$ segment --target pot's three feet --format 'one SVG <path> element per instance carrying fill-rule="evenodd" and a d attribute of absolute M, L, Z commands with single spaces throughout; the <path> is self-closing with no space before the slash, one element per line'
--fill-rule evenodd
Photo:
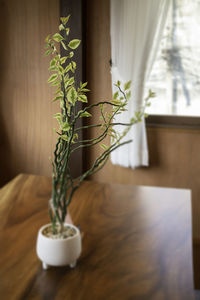
<path fill-rule="evenodd" d="M 42 261 L 42 266 L 43 270 L 46 270 L 50 267 L 47 263 L 43 262 Z M 75 268 L 76 266 L 76 261 L 73 262 L 69 264 L 70 268 Z"/>
<path fill-rule="evenodd" d="M 44 262 L 42 262 L 42 266 L 43 270 L 47 270 L 49 267 L 49 265 Z"/>
<path fill-rule="evenodd" d="M 73 262 L 69 264 L 70 268 L 75 268 L 76 266 L 76 261 Z"/>

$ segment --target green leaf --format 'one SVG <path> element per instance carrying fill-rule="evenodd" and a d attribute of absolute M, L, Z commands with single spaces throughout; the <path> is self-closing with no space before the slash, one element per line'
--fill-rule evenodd
<path fill-rule="evenodd" d="M 81 89 L 87 86 L 88 82 L 84 82 L 86 83 L 80 83 L 80 85 Z"/>
<path fill-rule="evenodd" d="M 59 42 L 65 39 L 62 37 L 63 36 L 58 33 L 57 33 L 53 35 L 53 39 L 57 42 Z"/>
<path fill-rule="evenodd" d="M 54 113 L 54 118 L 59 118 L 57 117 L 61 118 L 61 113 L 56 113 L 55 115 Z"/>
<path fill-rule="evenodd" d="M 54 67 L 49 67 L 48 70 L 52 71 L 56 71 L 57 70 L 57 66 L 52 66 Z"/>
<path fill-rule="evenodd" d="M 64 79 L 65 84 L 69 79 L 69 74 L 67 74 L 69 73 L 65 74 Z"/>
<path fill-rule="evenodd" d="M 128 90 L 129 89 L 131 85 L 131 81 L 129 81 L 125 83 L 124 86 L 124 90 Z"/>
<path fill-rule="evenodd" d="M 67 135 L 62 135 L 60 136 L 63 140 L 68 141 L 68 139 L 69 139 Z"/>
<path fill-rule="evenodd" d="M 54 57 L 50 62 L 50 68 L 55 67 L 57 62 L 57 61 Z"/>
<path fill-rule="evenodd" d="M 71 28 L 66 28 L 66 30 L 65 30 L 67 37 L 69 35 L 70 29 Z"/>
<path fill-rule="evenodd" d="M 76 62 L 72 61 L 71 64 L 72 64 L 72 68 L 75 69 L 76 69 Z"/>
<path fill-rule="evenodd" d="M 76 140 L 78 139 L 78 134 L 76 132 L 73 136 L 72 143 Z"/>
<path fill-rule="evenodd" d="M 118 80 L 116 84 L 116 86 L 120 87 L 121 84 L 122 83 Z"/>
<path fill-rule="evenodd" d="M 74 52 L 72 50 L 69 54 L 69 56 L 71 59 L 74 55 Z"/>
<path fill-rule="evenodd" d="M 54 81 L 52 84 L 51 82 L 51 86 L 56 86 L 60 85 L 60 81 L 58 80 Z"/>
<path fill-rule="evenodd" d="M 59 25 L 59 30 L 61 31 L 65 29 L 64 25 L 62 24 Z"/>
<path fill-rule="evenodd" d="M 45 42 L 48 43 L 50 38 L 50 34 L 45 38 Z"/>
<path fill-rule="evenodd" d="M 74 50 L 75 49 L 79 46 L 81 41 L 77 39 L 74 39 L 70 41 L 68 45 L 69 47 L 70 48 Z"/>
<path fill-rule="evenodd" d="M 72 85 L 74 82 L 74 77 L 72 77 L 67 81 L 67 85 Z"/>
<path fill-rule="evenodd" d="M 59 54 L 55 56 L 56 61 L 60 60 L 61 56 L 60 54 Z"/>
<path fill-rule="evenodd" d="M 110 127 L 109 131 L 115 134 L 116 134 L 116 133 L 115 129 L 111 128 Z"/>
<path fill-rule="evenodd" d="M 65 26 L 68 21 L 70 17 L 70 15 L 66 16 L 68 17 L 61 17 L 60 20 Z"/>
<path fill-rule="evenodd" d="M 113 98 L 116 99 L 118 98 L 119 94 L 119 92 L 118 91 L 114 93 Z"/>
<path fill-rule="evenodd" d="M 62 126 L 62 120 L 61 113 L 56 113 L 58 114 L 54 114 L 54 118 L 58 121 L 59 125 Z"/>
<path fill-rule="evenodd" d="M 62 92 L 59 87 L 58 90 L 56 92 L 57 95 L 60 96 L 64 96 L 63 90 Z"/>
<path fill-rule="evenodd" d="M 103 113 L 104 110 L 104 105 L 102 104 L 100 104 L 100 108 Z"/>
<path fill-rule="evenodd" d="M 107 150 L 108 148 L 108 146 L 104 144 L 101 144 L 100 146 L 103 150 Z"/>
<path fill-rule="evenodd" d="M 75 104 L 77 97 L 77 93 L 74 87 L 71 87 L 68 92 L 67 94 L 67 98 L 70 103 Z"/>
<path fill-rule="evenodd" d="M 52 49 L 48 49 L 44 54 L 44 56 L 47 56 L 52 53 Z"/>
<path fill-rule="evenodd" d="M 67 58 L 68 57 L 62 57 L 60 61 L 61 64 L 64 64 L 66 62 Z"/>
<path fill-rule="evenodd" d="M 136 120 L 133 116 L 130 120 L 131 123 L 135 123 L 136 121 Z"/>
<path fill-rule="evenodd" d="M 64 102 L 61 98 L 60 100 L 60 108 L 63 109 L 64 107 Z"/>
<path fill-rule="evenodd" d="M 60 102 L 60 108 L 62 109 L 66 106 L 67 109 L 70 109 L 70 106 L 68 102 L 63 102 L 65 101 L 61 99 Z"/>
<path fill-rule="evenodd" d="M 64 49 L 67 50 L 67 48 L 64 42 L 62 41 L 61 40 L 61 44 Z"/>
<path fill-rule="evenodd" d="M 58 74 L 52 74 L 47 81 L 49 83 L 53 82 L 54 81 L 58 78 Z"/>
<path fill-rule="evenodd" d="M 80 117 L 91 117 L 92 115 L 86 111 L 82 113 L 81 112 Z"/>
<path fill-rule="evenodd" d="M 116 100 L 114 99 L 110 102 L 113 104 L 117 105 L 121 105 L 121 101 L 120 100 Z M 118 109 L 118 108 L 117 107 L 117 109 Z"/>
<path fill-rule="evenodd" d="M 79 101 L 87 103 L 88 102 L 87 97 L 86 95 L 79 95 L 78 99 Z"/>
<path fill-rule="evenodd" d="M 70 126 L 68 122 L 66 122 L 62 124 L 62 130 L 65 131 L 69 131 L 70 130 Z"/>
<path fill-rule="evenodd" d="M 139 111 L 135 112 L 135 118 L 138 120 L 142 119 L 141 118 L 141 113 L 142 112 Z"/>
<path fill-rule="evenodd" d="M 126 93 L 126 97 L 128 101 L 129 100 L 131 96 L 131 91 L 129 91 Z"/>
<path fill-rule="evenodd" d="M 61 74 L 63 75 L 64 73 L 64 69 L 60 64 L 58 68 L 60 73 Z"/>
<path fill-rule="evenodd" d="M 71 71 L 71 66 L 72 68 L 71 63 L 67 65 L 65 69 L 65 73 L 67 73 L 70 69 Z"/>
<path fill-rule="evenodd" d="M 55 102 L 55 101 L 63 99 L 63 97 L 61 96 L 57 96 L 51 101 Z"/>
<path fill-rule="evenodd" d="M 155 92 L 154 92 L 150 90 L 149 91 L 149 97 L 152 98 L 156 97 L 156 96 Z"/>
<path fill-rule="evenodd" d="M 115 141 L 117 138 L 117 136 L 111 133 L 108 135 L 111 136 Z"/>

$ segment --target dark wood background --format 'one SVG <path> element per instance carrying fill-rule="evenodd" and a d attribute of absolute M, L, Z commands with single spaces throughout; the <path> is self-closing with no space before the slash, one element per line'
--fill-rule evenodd
<path fill-rule="evenodd" d="M 56 126 L 56 122 L 53 118 L 53 114 L 59 110 L 59 105 L 52 103 L 53 95 L 53 89 L 47 84 L 47 80 L 50 74 L 48 70 L 49 64 L 49 58 L 44 57 L 44 39 L 50 33 L 56 33 L 59 23 L 59 0 L 36 0 L 32 1 L 22 0 L 0 0 L 0 32 L 1 36 L 0 59 L 0 170 L 0 184 L 2 185 L 20 172 L 51 175 L 51 164 L 48 158 L 51 156 L 56 140 L 56 136 L 52 129 Z"/>
<path fill-rule="evenodd" d="M 71 38 L 78 38 L 82 39 L 82 0 L 71 1 L 57 0 L 36 0 L 32 1 L 22 0 L 0 0 L 0 32 L 1 36 L 0 59 L 0 170 L 0 187 L 16 175 L 21 172 L 46 175 L 51 176 L 51 164 L 49 159 L 52 155 L 55 143 L 57 138 L 52 129 L 57 126 L 57 122 L 53 118 L 53 114 L 60 110 L 59 104 L 52 102 L 54 90 L 47 83 L 50 73 L 48 70 L 49 64 L 49 57 L 44 57 L 44 39 L 48 34 L 57 32 L 58 28 L 60 15 L 66 15 L 71 14 L 70 27 L 71 25 Z M 83 43 L 82 43 L 75 57 L 78 65 L 77 75 L 77 79 L 83 81 L 83 70 L 82 66 L 83 60 Z M 73 175 L 79 175 L 82 169 L 82 152 L 80 151 L 73 158 L 71 164 L 73 171 Z"/>

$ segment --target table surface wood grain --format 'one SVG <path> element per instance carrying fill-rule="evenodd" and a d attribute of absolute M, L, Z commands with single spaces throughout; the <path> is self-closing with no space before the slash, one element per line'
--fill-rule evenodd
<path fill-rule="evenodd" d="M 191 219 L 191 203 L 189 190 L 95 183 L 90 181 L 84 182 L 75 195 L 70 207 L 70 213 L 75 224 L 80 226 L 84 233 L 82 254 L 75 269 L 67 267 L 53 267 L 46 271 L 42 269 L 41 263 L 36 256 L 35 246 L 38 229 L 49 221 L 47 207 L 47 202 L 51 194 L 51 179 L 46 177 L 20 174 L 0 190 L 0 300 L 31 299 L 103 300 L 116 299 L 123 300 L 142 299 L 146 300 L 179 299 L 200 299 L 199 292 L 193 290 Z"/>

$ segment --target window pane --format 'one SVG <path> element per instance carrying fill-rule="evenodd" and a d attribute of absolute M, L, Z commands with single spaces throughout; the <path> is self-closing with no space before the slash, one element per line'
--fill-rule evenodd
<path fill-rule="evenodd" d="M 173 5 L 170 9 L 167 22 L 160 48 L 146 87 L 151 89 L 157 94 L 157 98 L 153 99 L 151 107 L 150 106 L 147 113 L 152 114 L 177 115 L 194 116 L 200 116 L 200 0 L 172 0 Z"/>

